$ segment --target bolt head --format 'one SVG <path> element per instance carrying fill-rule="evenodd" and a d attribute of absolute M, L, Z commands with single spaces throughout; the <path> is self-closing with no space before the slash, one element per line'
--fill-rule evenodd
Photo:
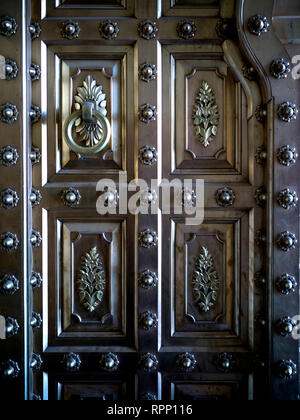
<path fill-rule="evenodd" d="M 36 30 L 35 25 L 31 24 L 30 24 L 29 28 L 29 32 L 33 35 L 35 34 Z"/>
<path fill-rule="evenodd" d="M 13 70 L 13 69 L 12 65 L 8 64 L 5 65 L 5 70 L 7 74 L 11 74 Z"/>
<path fill-rule="evenodd" d="M 144 362 L 144 366 L 148 369 L 150 370 L 154 366 L 154 362 L 151 358 L 147 358 Z"/>
<path fill-rule="evenodd" d="M 6 107 L 3 111 L 3 115 L 4 117 L 9 119 L 12 118 L 14 114 L 12 109 L 8 107 Z"/>
<path fill-rule="evenodd" d="M 71 23 L 69 23 L 65 26 L 65 30 L 66 34 L 70 35 L 74 35 L 74 34 L 76 30 L 75 25 Z"/>
<path fill-rule="evenodd" d="M 13 239 L 9 237 L 6 237 L 4 238 L 2 243 L 3 247 L 8 248 L 12 248 L 14 244 L 14 243 Z"/>
<path fill-rule="evenodd" d="M 73 192 L 68 192 L 66 195 L 66 201 L 68 201 L 70 203 L 74 203 L 76 200 L 76 194 Z"/>
<path fill-rule="evenodd" d="M 13 153 L 10 151 L 6 151 L 8 152 L 5 152 L 3 157 L 6 162 L 9 162 L 13 160 Z"/>
<path fill-rule="evenodd" d="M 146 160 L 152 160 L 154 156 L 153 152 L 150 150 L 145 150 L 143 154 L 143 158 Z"/>
<path fill-rule="evenodd" d="M 149 35 L 153 33 L 154 29 L 152 25 L 150 23 L 146 23 L 143 27 L 143 29 L 144 33 Z"/>
<path fill-rule="evenodd" d="M 8 193 L 3 197 L 3 203 L 9 206 L 10 205 L 12 205 L 14 201 L 14 198 L 12 194 Z"/>
<path fill-rule="evenodd" d="M 220 201 L 225 203 L 229 203 L 231 199 L 231 197 L 229 193 L 227 192 L 223 192 L 220 196 Z"/>
<path fill-rule="evenodd" d="M 187 23 L 186 23 L 182 25 L 182 31 L 187 34 L 191 33 L 193 29 L 191 24 Z"/>
<path fill-rule="evenodd" d="M 11 280 L 6 280 L 2 287 L 3 291 L 7 293 L 11 292 L 10 291 L 14 290 L 14 282 Z"/>
<path fill-rule="evenodd" d="M 153 69 L 149 66 L 148 66 L 144 68 L 143 71 L 143 75 L 147 78 L 148 78 L 152 77 L 153 73 Z"/>
<path fill-rule="evenodd" d="M 190 358 L 187 358 L 183 359 L 182 363 L 183 367 L 189 369 L 192 365 L 192 360 Z"/>
<path fill-rule="evenodd" d="M 113 24 L 110 23 L 104 26 L 104 30 L 105 34 L 110 35 L 114 34 L 115 30 L 115 28 Z"/>
<path fill-rule="evenodd" d="M 3 30 L 8 31 L 8 32 L 12 30 L 13 26 L 11 22 L 12 21 L 6 20 L 5 19 L 2 23 L 2 26 Z"/>

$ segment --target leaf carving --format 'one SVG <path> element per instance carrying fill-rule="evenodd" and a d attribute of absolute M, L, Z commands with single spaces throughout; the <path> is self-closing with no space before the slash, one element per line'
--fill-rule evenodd
<path fill-rule="evenodd" d="M 194 300 L 198 305 L 203 312 L 208 312 L 214 305 L 216 301 L 217 297 L 217 292 L 219 288 L 219 278 L 214 266 L 214 261 L 212 256 L 209 252 L 207 248 L 202 247 L 202 252 L 198 258 L 196 262 L 195 269 L 193 273 L 193 296 Z"/>
<path fill-rule="evenodd" d="M 193 119 L 195 130 L 195 135 L 200 137 L 200 142 L 204 147 L 208 147 L 211 143 L 213 141 L 213 137 L 217 135 L 217 129 L 219 122 L 219 113 L 218 106 L 216 103 L 214 94 L 208 83 L 202 80 L 202 82 L 200 90 L 196 96 L 196 100 L 194 106 L 193 115 Z"/>
<path fill-rule="evenodd" d="M 80 271 L 80 275 L 78 281 L 78 285 L 80 301 L 86 309 L 90 312 L 94 312 L 101 302 L 102 302 L 106 283 L 105 278 L 105 274 L 102 262 L 98 253 L 96 246 L 87 253 L 81 258 L 82 262 L 82 266 Z"/>
<path fill-rule="evenodd" d="M 103 116 L 107 116 L 106 104 L 106 96 L 102 90 L 102 86 L 97 86 L 97 83 L 90 74 L 85 80 L 82 87 L 77 87 L 77 95 L 75 95 L 75 109 L 80 110 L 85 102 L 89 101 L 94 102 L 96 108 Z M 82 120 L 84 119 L 80 118 L 76 121 L 76 132 L 79 136 L 79 141 L 87 147 L 92 147 L 98 144 L 102 140 L 103 136 L 103 126 L 99 120 L 95 120 L 95 122 L 87 122 Z"/>

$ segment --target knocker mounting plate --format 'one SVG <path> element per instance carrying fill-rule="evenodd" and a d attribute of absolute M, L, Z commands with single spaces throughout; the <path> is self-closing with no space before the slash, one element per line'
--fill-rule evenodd
<path fill-rule="evenodd" d="M 77 87 L 77 95 L 75 95 L 75 111 L 66 119 L 64 126 L 64 137 L 66 142 L 70 149 L 79 154 L 95 154 L 106 148 L 111 136 L 111 127 L 107 118 L 106 101 L 106 94 L 103 93 L 102 86 L 97 85 L 97 81 L 93 77 L 89 75 L 85 80 L 82 87 Z"/>

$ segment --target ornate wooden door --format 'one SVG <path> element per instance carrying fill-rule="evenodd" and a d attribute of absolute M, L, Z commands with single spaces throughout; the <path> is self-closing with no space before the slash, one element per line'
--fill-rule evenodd
<path fill-rule="evenodd" d="M 281 1 L 219 0 L 97 0 L 25 1 L 14 0 L 1 2 L 1 52 L 5 59 L 1 93 L 1 277 L 0 313 L 6 318 L 6 339 L 0 343 L 2 379 L 7 397 L 50 400 L 205 400 L 296 399 L 299 395 L 298 367 L 299 356 L 293 317 L 299 314 L 298 275 L 298 193 L 296 129 L 298 93 L 288 62 L 293 51 L 284 47 L 284 15 L 295 16 L 296 8 L 284 13 Z M 157 213 L 134 214 L 122 210 L 128 203 L 122 192 L 130 183 L 129 198 L 134 194 L 132 181 L 140 178 L 149 185 L 142 190 L 146 208 L 157 205 Z M 155 178 L 162 185 L 181 181 L 183 187 L 172 190 L 171 197 L 179 200 L 182 214 L 174 204 L 166 211 L 160 198 L 161 189 L 149 187 Z M 204 193 L 204 218 L 192 223 L 187 210 L 200 202 Z M 117 211 L 99 215 L 97 203 Z M 100 191 L 98 181 L 110 180 L 106 189 Z M 190 188 L 183 183 L 190 179 Z"/>

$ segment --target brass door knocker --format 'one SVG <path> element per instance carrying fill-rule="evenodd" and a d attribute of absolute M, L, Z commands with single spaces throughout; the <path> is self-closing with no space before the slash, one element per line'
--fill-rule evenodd
<path fill-rule="evenodd" d="M 64 138 L 69 148 L 75 152 L 81 154 L 96 154 L 106 147 L 111 137 L 111 126 L 107 118 L 106 101 L 106 96 L 102 90 L 102 86 L 98 86 L 96 81 L 89 75 L 83 83 L 82 87 L 77 88 L 77 94 L 75 97 L 75 107 L 76 111 L 71 114 L 64 123 Z M 77 135 L 76 139 L 73 137 L 74 129 Z"/>

